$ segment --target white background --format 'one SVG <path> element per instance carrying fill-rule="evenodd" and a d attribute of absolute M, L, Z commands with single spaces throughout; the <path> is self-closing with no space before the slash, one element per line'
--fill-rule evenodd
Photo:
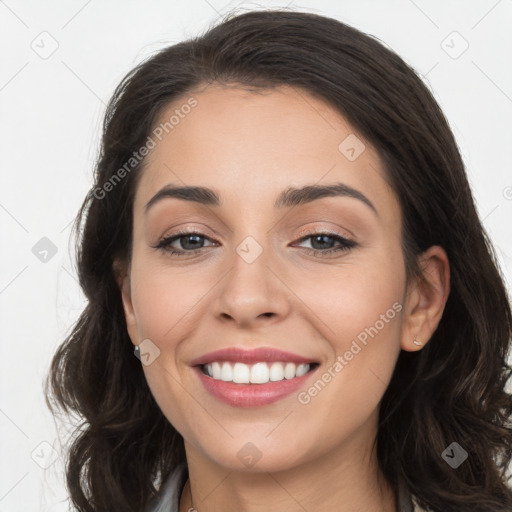
<path fill-rule="evenodd" d="M 238 4 L 242 11 L 262 7 L 285 7 L 287 3 L 270 2 L 252 3 L 220 0 L 162 1 L 124 1 L 74 0 L 65 2 L 0 0 L 0 129 L 1 153 L 0 220 L 1 226 L 0 295 L 1 334 L 0 383 L 0 511 L 67 511 L 61 456 L 45 470 L 39 466 L 51 464 L 53 455 L 62 453 L 56 426 L 43 401 L 42 384 L 52 355 L 85 305 L 76 280 L 70 239 L 71 223 L 90 185 L 104 107 L 118 82 L 133 66 L 162 47 L 196 35 Z M 496 248 L 509 289 L 512 281 L 512 241 L 510 236 L 512 213 L 512 0 L 449 1 L 403 0 L 385 1 L 335 0 L 288 2 L 289 7 L 331 16 L 378 37 L 422 74 L 446 114 L 461 149 L 480 215 Z M 42 237 L 50 238 L 58 252 L 46 262 L 40 261 L 31 250 Z M 58 44 L 55 52 L 46 59 L 37 54 L 49 50 Z M 463 49 L 464 39 L 470 47 L 456 59 L 452 57 Z"/>

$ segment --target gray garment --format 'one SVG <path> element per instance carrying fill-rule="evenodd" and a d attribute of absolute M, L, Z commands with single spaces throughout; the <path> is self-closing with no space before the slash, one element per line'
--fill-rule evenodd
<path fill-rule="evenodd" d="M 185 460 L 175 468 L 167 480 L 163 484 L 160 490 L 158 499 L 150 503 L 147 512 L 179 512 L 179 502 L 183 488 L 188 478 L 188 469 Z"/>
<path fill-rule="evenodd" d="M 176 467 L 167 480 L 162 486 L 159 498 L 150 505 L 146 512 L 179 512 L 179 502 L 183 488 L 188 478 L 188 470 L 185 462 L 182 463 Z M 400 485 L 398 499 L 398 512 L 422 512 L 422 509 L 415 505 L 410 495 L 404 487 Z"/>

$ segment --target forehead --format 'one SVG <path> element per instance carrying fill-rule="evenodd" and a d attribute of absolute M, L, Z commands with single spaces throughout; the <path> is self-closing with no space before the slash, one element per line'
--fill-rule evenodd
<path fill-rule="evenodd" d="M 242 206 L 252 201 L 259 203 L 265 199 L 273 202 L 280 192 L 291 185 L 340 183 L 364 191 L 365 195 L 375 198 L 375 203 L 394 200 L 392 191 L 386 181 L 378 154 L 370 144 L 354 130 L 341 114 L 324 101 L 298 88 L 287 86 L 251 91 L 235 86 L 224 86 L 213 84 L 176 99 L 162 111 L 154 126 L 164 132 L 147 158 L 137 189 L 135 208 L 142 208 L 153 194 L 166 184 L 206 186 L 221 191 L 221 196 Z"/>

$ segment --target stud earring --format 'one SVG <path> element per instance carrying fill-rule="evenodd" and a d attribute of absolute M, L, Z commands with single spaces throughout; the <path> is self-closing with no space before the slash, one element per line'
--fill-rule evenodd
<path fill-rule="evenodd" d="M 413 343 L 418 346 L 421 346 L 422 344 L 421 342 L 416 339 L 416 337 L 414 337 L 414 339 Z"/>

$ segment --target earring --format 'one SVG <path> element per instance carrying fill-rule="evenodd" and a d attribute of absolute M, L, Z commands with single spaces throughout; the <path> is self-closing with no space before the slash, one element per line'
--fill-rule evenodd
<path fill-rule="evenodd" d="M 416 336 L 415 335 L 413 343 L 418 346 L 420 346 L 423 344 L 420 341 L 416 340 Z"/>
<path fill-rule="evenodd" d="M 141 360 L 140 351 L 140 349 L 138 345 L 136 345 L 134 349 L 134 355 L 140 360 Z"/>

